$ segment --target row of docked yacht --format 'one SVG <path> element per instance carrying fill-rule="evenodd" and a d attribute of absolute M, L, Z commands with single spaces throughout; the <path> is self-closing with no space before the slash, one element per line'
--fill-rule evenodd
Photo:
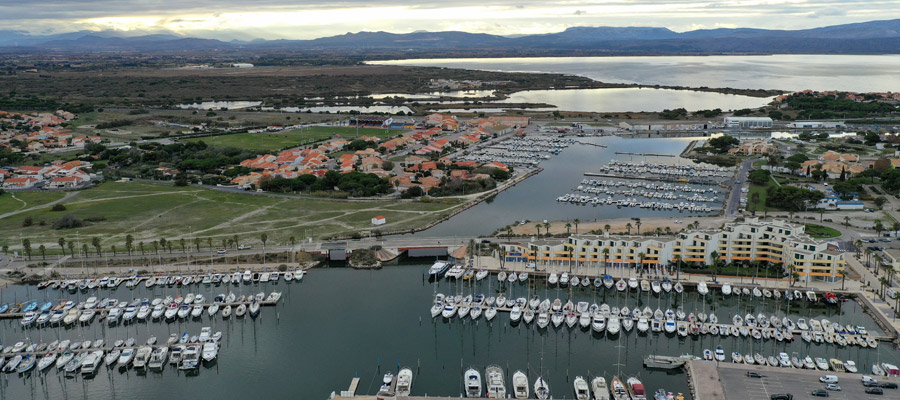
<path fill-rule="evenodd" d="M 790 356 L 785 352 L 780 352 L 777 356 L 773 355 L 765 356 L 758 352 L 751 354 L 742 354 L 736 351 L 731 353 L 730 358 L 731 362 L 736 363 L 777 367 L 853 373 L 859 372 L 859 368 L 853 360 L 843 361 L 834 357 L 828 360 L 821 357 L 813 357 L 809 355 L 802 357 L 795 352 Z M 897 366 L 889 363 L 872 363 L 872 374 L 881 376 L 900 375 L 900 371 Z M 713 350 L 705 349 L 702 358 L 707 360 L 726 361 L 727 357 L 723 348 L 719 346 Z"/>
<path fill-rule="evenodd" d="M 639 181 L 611 180 L 583 179 L 579 188 L 580 191 L 582 186 L 589 187 L 601 187 L 606 188 L 619 187 L 623 187 L 631 189 L 642 189 L 650 191 L 665 192 L 677 192 L 696 193 L 700 194 L 707 193 L 718 193 L 721 189 L 714 186 L 704 185 L 705 186 L 695 185 L 680 185 L 661 182 Z"/>
<path fill-rule="evenodd" d="M 732 295 L 735 296 L 752 296 L 758 298 L 772 298 L 777 300 L 784 299 L 790 301 L 799 301 L 806 300 L 813 303 L 819 302 L 820 298 L 815 291 L 811 290 L 803 291 L 796 289 L 783 289 L 785 290 L 745 286 L 741 287 L 727 283 L 723 283 L 721 287 L 721 293 L 726 296 Z M 823 292 L 821 298 L 821 300 L 828 304 L 836 304 L 840 301 L 834 293 L 830 292 Z M 701 282 L 704 286 L 706 284 Z"/>
<path fill-rule="evenodd" d="M 543 160 L 550 159 L 552 155 L 557 155 L 565 148 L 575 143 L 575 140 L 538 136 L 531 136 L 522 138 L 514 138 L 470 152 L 461 156 L 460 161 L 472 161 L 480 163 L 495 162 L 501 162 L 505 164 L 516 165 L 536 166 Z"/>
<path fill-rule="evenodd" d="M 650 199 L 656 199 L 672 201 L 683 200 L 695 203 L 712 202 L 722 202 L 721 198 L 713 196 L 707 196 L 696 193 L 689 195 L 678 194 L 674 192 L 663 192 L 648 190 L 639 190 L 635 189 L 623 190 L 602 186 L 594 187 L 580 185 L 573 189 L 578 192 L 596 195 L 601 194 L 608 195 L 607 200 L 613 201 L 612 196 L 639 197 Z"/>
<path fill-rule="evenodd" d="M 510 378 L 510 388 L 506 388 L 507 383 L 503 368 L 498 365 L 489 365 L 484 370 L 484 376 L 478 368 L 470 367 L 463 373 L 464 393 L 465 398 L 485 398 L 497 399 L 508 398 L 525 399 L 533 397 L 539 399 L 552 399 L 550 384 L 541 376 L 537 376 L 533 383 L 527 373 L 520 370 L 515 371 Z M 641 381 L 636 377 L 629 377 L 624 382 L 616 375 L 609 383 L 604 376 L 595 376 L 589 381 L 582 376 L 576 376 L 572 384 L 573 398 L 577 400 L 588 400 L 592 399 L 601 400 L 642 400 L 647 399 L 646 389 Z M 684 400 L 683 393 L 674 394 L 663 389 L 659 389 L 654 395 L 654 399 L 661 400 Z M 392 378 L 385 374 L 385 382 Z"/>
<path fill-rule="evenodd" d="M 17 351 L 18 344 L 12 349 L 5 349 L 0 356 L 0 371 L 24 373 L 33 370 L 44 371 L 54 367 L 68 374 L 81 374 L 87 376 L 95 374 L 101 365 L 123 369 L 131 367 L 141 370 L 162 370 L 168 361 L 183 370 L 197 369 L 200 361 L 209 362 L 216 360 L 222 335 L 220 331 L 213 334 L 210 327 L 203 327 L 199 336 L 182 335 L 172 334 L 164 345 L 156 345 L 157 337 L 151 337 L 143 344 L 139 344 L 132 338 L 117 340 L 110 346 L 104 346 L 104 340 L 84 341 L 56 340 L 50 343 L 30 344 Z"/>
<path fill-rule="evenodd" d="M 615 289 L 622 292 L 629 290 L 639 290 L 645 292 L 652 292 L 655 294 L 675 292 L 680 294 L 684 291 L 684 287 L 681 283 L 667 279 L 660 280 L 638 279 L 634 277 L 627 279 L 622 278 L 615 280 L 611 275 L 607 275 L 600 277 L 591 278 L 587 276 L 580 277 L 564 272 L 560 274 L 554 272 L 548 275 L 547 281 L 548 285 L 564 287 L 569 286 L 577 287 L 578 286 L 588 287 L 592 285 L 597 288 Z"/>
<path fill-rule="evenodd" d="M 639 175 L 652 175 L 673 178 L 724 178 L 734 175 L 734 167 L 719 167 L 700 164 L 674 164 L 652 163 L 644 161 L 637 162 L 627 161 L 619 161 L 614 159 L 609 161 L 606 165 L 601 166 L 597 169 L 604 173 L 626 175 L 630 176 Z"/>
<path fill-rule="evenodd" d="M 685 212 L 711 212 L 718 209 L 701 203 L 691 202 L 687 202 L 671 203 L 663 201 L 643 201 L 633 197 L 629 198 L 617 199 L 610 197 L 605 198 L 568 193 L 556 198 L 556 202 L 560 202 L 584 205 L 590 204 L 595 206 L 600 205 L 610 205 L 620 207 L 629 207 L 663 211 L 674 210 Z"/>
<path fill-rule="evenodd" d="M 37 327 L 82 324 L 90 324 L 95 318 L 104 319 L 111 325 L 136 321 L 157 320 L 164 319 L 168 321 L 188 318 L 201 318 L 204 313 L 213 318 L 221 309 L 223 318 L 229 318 L 233 307 L 236 316 L 241 317 L 247 312 L 253 317 L 258 316 L 261 303 L 276 303 L 281 297 L 281 292 L 272 292 L 267 295 L 263 292 L 252 295 L 237 295 L 232 292 L 227 295 L 221 294 L 215 296 L 210 305 L 202 294 L 192 294 L 153 298 L 136 298 L 129 302 L 108 298 L 100 300 L 93 295 L 85 301 L 76 303 L 72 300 L 60 300 L 56 302 L 47 302 L 40 312 L 30 311 L 24 314 L 20 321 L 23 327 Z"/>
<path fill-rule="evenodd" d="M 748 337 L 760 340 L 794 341 L 797 326 L 806 326 L 806 320 L 801 318 L 796 324 L 791 318 L 748 314 L 744 317 L 735 314 L 732 325 L 720 324 L 716 314 L 702 312 L 686 314 L 683 310 L 652 310 L 648 307 L 631 309 L 624 307 L 620 308 L 606 304 L 597 305 L 582 301 L 578 302 L 544 299 L 534 296 L 529 300 L 524 297 L 508 298 L 502 293 L 497 296 L 473 295 L 461 295 L 449 296 L 439 293 L 435 296 L 430 312 L 433 318 L 440 316 L 447 319 L 456 318 L 478 320 L 483 314 L 488 321 L 496 317 L 498 311 L 508 311 L 511 323 L 516 324 L 523 320 L 527 325 L 534 321 L 539 328 L 545 328 L 551 324 L 558 327 L 564 324 L 571 328 L 578 324 L 581 328 L 616 335 L 621 331 L 660 332 L 684 337 L 702 335 Z M 877 347 L 877 340 L 858 332 L 866 332 L 864 326 L 852 327 L 854 333 L 832 333 L 812 332 L 813 337 L 822 337 L 824 341 L 841 345 L 858 345 L 864 347 Z M 801 336 L 808 341 L 809 331 L 802 331 Z"/>
<path fill-rule="evenodd" d="M 231 283 L 237 285 L 243 283 L 276 283 L 283 278 L 285 282 L 301 281 L 306 272 L 301 269 L 283 272 L 255 271 L 248 270 L 229 273 L 212 273 L 200 275 L 182 275 L 142 277 L 137 275 L 126 277 L 105 276 L 101 278 L 79 279 L 71 279 L 55 281 L 43 281 L 38 284 L 38 289 L 48 288 L 66 290 L 73 292 L 80 290 L 85 291 L 92 289 L 117 288 L 124 282 L 126 287 L 133 288 L 142 282 L 146 287 L 161 286 L 187 286 L 192 284 L 217 285 Z"/>

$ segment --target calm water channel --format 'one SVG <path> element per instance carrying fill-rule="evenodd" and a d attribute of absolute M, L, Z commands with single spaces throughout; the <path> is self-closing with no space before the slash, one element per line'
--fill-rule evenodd
<path fill-rule="evenodd" d="M 705 214 L 673 211 L 651 211 L 639 208 L 619 208 L 615 206 L 583 206 L 557 202 L 555 198 L 572 191 L 585 177 L 584 172 L 596 172 L 598 167 L 607 164 L 611 159 L 671 164 L 694 164 L 691 160 L 678 157 L 691 140 L 702 140 L 708 138 L 623 138 L 612 136 L 577 138 L 577 141 L 608 145 L 604 148 L 582 144 L 575 144 L 562 150 L 559 155 L 541 162 L 542 172 L 495 196 L 492 200 L 481 203 L 434 227 L 415 234 L 425 237 L 487 235 L 502 227 L 524 220 L 534 221 L 571 219 L 578 218 L 582 221 L 589 221 L 616 218 L 645 217 L 674 217 L 682 219 Z M 615 154 L 617 152 L 647 153 L 673 155 L 676 157 L 646 157 Z"/>
<path fill-rule="evenodd" d="M 681 339 L 664 335 L 624 333 L 615 338 L 566 327 L 541 331 L 525 323 L 513 327 L 503 312 L 493 322 L 430 319 L 429 308 L 433 293 L 488 293 L 498 291 L 495 277 L 473 284 L 442 281 L 430 283 L 421 278 L 430 262 L 410 262 L 376 271 L 360 271 L 343 268 L 320 268 L 309 273 L 302 283 L 237 286 L 173 288 L 100 290 L 99 295 L 126 300 L 136 297 L 155 297 L 192 291 L 209 297 L 232 290 L 247 293 L 278 290 L 285 294 L 278 306 L 262 308 L 261 317 L 225 320 L 220 317 L 177 323 L 151 322 L 112 327 L 99 321 L 83 328 L 22 330 L 17 321 L 2 321 L 2 343 L 6 345 L 25 338 L 47 342 L 57 339 L 105 339 L 109 342 L 132 336 L 141 343 L 153 334 L 163 341 L 172 333 L 198 333 L 203 325 L 225 334 L 217 363 L 190 377 L 169 367 L 160 373 L 139 374 L 134 371 L 102 370 L 93 379 L 67 378 L 53 368 L 45 373 L 32 372 L 24 376 L 5 374 L 0 377 L 0 399 L 33 399 L 282 398 L 325 399 L 332 391 L 346 388 L 353 376 L 361 376 L 360 393 L 375 394 L 382 374 L 400 365 L 412 367 L 415 373 L 413 388 L 414 395 L 458 395 L 462 389 L 462 369 L 496 363 L 508 371 L 527 370 L 532 381 L 541 370 L 556 398 L 571 397 L 571 380 L 577 375 L 639 375 L 649 387 L 687 393 L 685 375 L 642 369 L 642 357 L 647 354 L 679 355 L 685 353 L 700 355 L 703 349 L 721 344 L 727 351 L 757 351 L 769 355 L 782 351 L 854 360 L 862 366 L 877 361 L 898 361 L 898 352 L 883 346 L 876 350 L 805 344 L 798 338 L 793 344 L 712 337 Z M 861 323 L 874 330 L 875 324 L 852 302 L 838 308 L 808 307 L 804 302 L 788 309 L 784 303 L 710 295 L 701 301 L 697 294 L 650 296 L 589 289 L 548 289 L 542 282 L 502 287 L 510 295 L 570 298 L 621 306 L 682 307 L 687 311 L 713 311 L 724 321 L 737 311 L 811 317 L 825 316 L 843 323 Z M 72 295 L 56 291 L 36 291 L 34 287 L 10 286 L 0 291 L 0 302 L 63 298 L 82 299 L 94 293 Z"/>

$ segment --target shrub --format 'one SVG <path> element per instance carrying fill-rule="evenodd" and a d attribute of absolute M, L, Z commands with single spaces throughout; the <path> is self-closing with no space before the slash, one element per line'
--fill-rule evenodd
<path fill-rule="evenodd" d="M 63 204 L 59 203 L 52 206 L 51 211 L 58 212 L 65 211 L 66 209 L 66 208 Z"/>
<path fill-rule="evenodd" d="M 76 217 L 72 215 L 66 215 L 61 218 L 53 223 L 53 226 L 56 230 L 76 228 L 84 226 L 83 221 Z"/>
<path fill-rule="evenodd" d="M 278 266 L 278 270 L 281 272 L 285 272 L 287 269 L 287 265 L 283 264 L 281 264 Z"/>
<path fill-rule="evenodd" d="M 90 222 L 99 222 L 104 221 L 106 220 L 105 216 L 101 215 L 97 215 L 99 216 L 90 216 L 85 218 L 84 220 Z"/>
<path fill-rule="evenodd" d="M 22 223 L 22 227 L 28 227 L 33 225 L 33 220 L 31 216 L 26 216 Z"/>

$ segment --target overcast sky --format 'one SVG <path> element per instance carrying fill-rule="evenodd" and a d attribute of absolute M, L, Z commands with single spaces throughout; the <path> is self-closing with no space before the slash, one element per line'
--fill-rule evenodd
<path fill-rule="evenodd" d="M 362 31 L 386 31 L 402 33 L 420 30 L 438 31 L 453 30 L 508 35 L 556 32 L 572 26 L 656 26 L 681 31 L 704 28 L 741 27 L 780 29 L 799 29 L 855 22 L 900 18 L 900 0 L 742 0 L 720 1 L 670 0 L 598 0 L 594 1 L 504 0 L 490 2 L 470 0 L 447 1 L 429 0 L 316 0 L 312 1 L 256 0 L 0 0 L 0 30 L 20 30 L 35 34 L 60 33 L 81 30 L 121 30 L 136 33 L 167 31 L 190 36 L 225 39 L 277 38 L 306 39 Z"/>

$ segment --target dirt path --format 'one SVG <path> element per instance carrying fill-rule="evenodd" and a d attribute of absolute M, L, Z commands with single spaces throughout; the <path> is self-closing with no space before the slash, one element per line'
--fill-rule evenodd
<path fill-rule="evenodd" d="M 81 192 L 67 192 L 63 198 L 41 205 L 28 208 L 21 208 L 17 210 L 0 215 L 0 219 L 2 219 L 19 214 L 21 213 L 49 207 L 67 200 L 79 194 Z M 13 197 L 17 200 L 23 203 L 23 207 L 27 207 L 27 202 L 18 198 L 16 198 L 13 193 Z"/>

